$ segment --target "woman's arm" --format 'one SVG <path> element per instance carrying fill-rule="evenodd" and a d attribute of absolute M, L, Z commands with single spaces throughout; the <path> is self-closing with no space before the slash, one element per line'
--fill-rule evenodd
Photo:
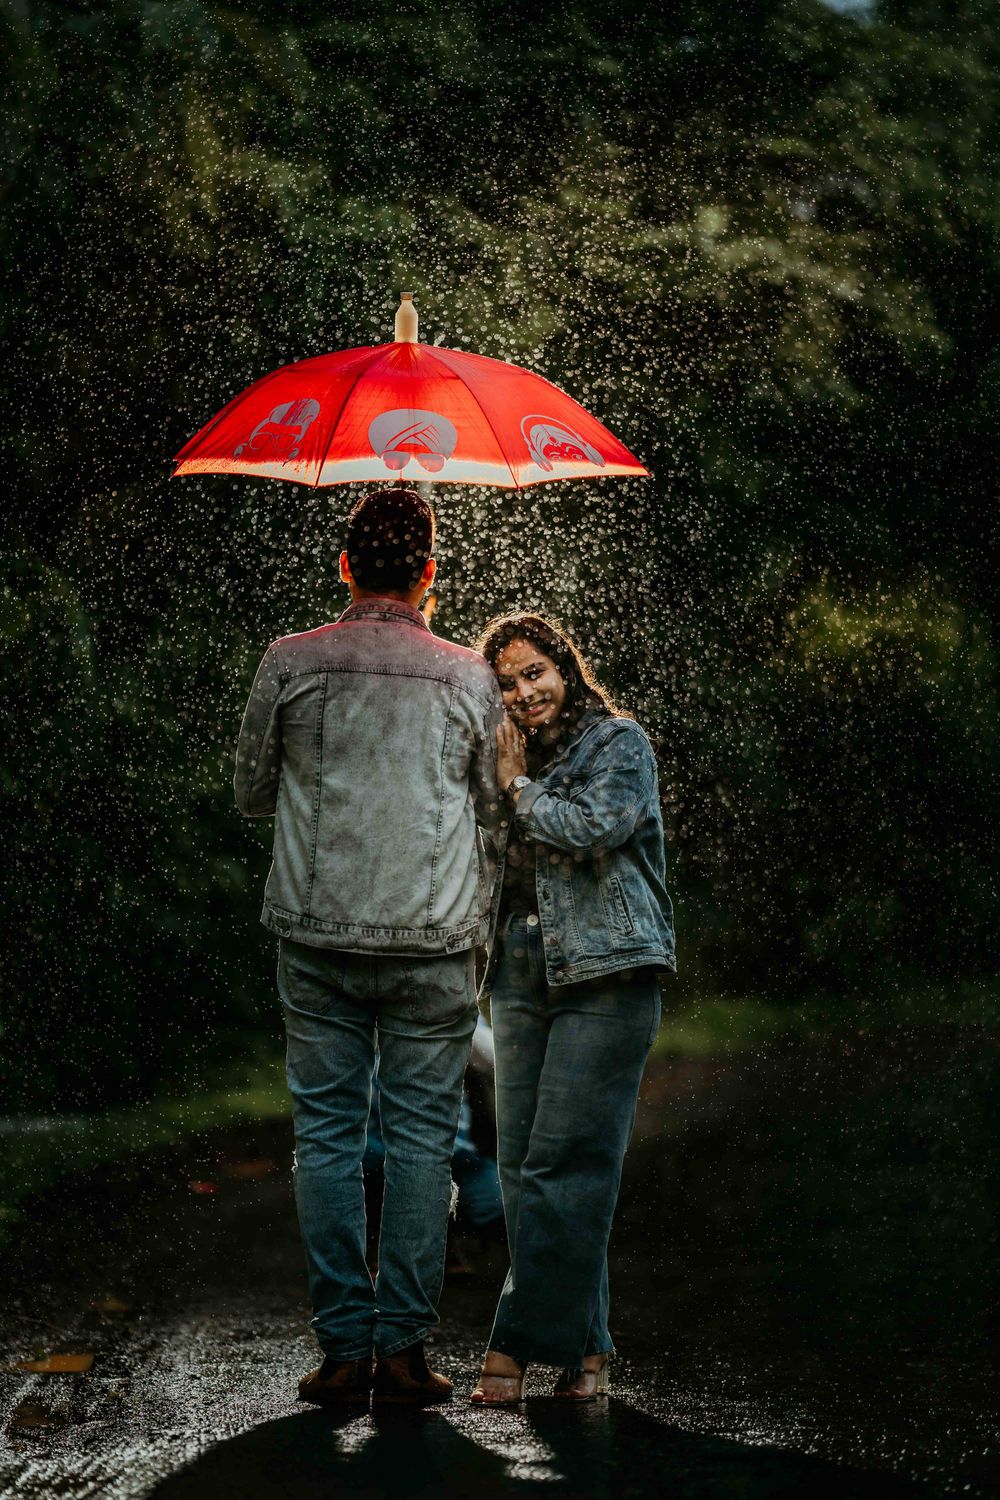
<path fill-rule="evenodd" d="M 597 751 L 586 782 L 578 788 L 568 788 L 566 792 L 552 791 L 535 782 L 523 788 L 518 799 L 515 816 L 524 835 L 563 850 L 597 853 L 618 847 L 631 836 L 643 816 L 656 784 L 656 766 L 650 745 L 641 730 L 630 720 L 620 719 Z"/>

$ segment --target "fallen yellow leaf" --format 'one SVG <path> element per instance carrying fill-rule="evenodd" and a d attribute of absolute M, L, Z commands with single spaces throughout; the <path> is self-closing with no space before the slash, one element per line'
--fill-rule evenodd
<path fill-rule="evenodd" d="M 48 1408 L 30 1400 L 25 1400 L 20 1403 L 12 1415 L 9 1428 L 13 1433 L 37 1429 L 49 1429 L 59 1427 L 65 1424 L 65 1417 L 53 1412 Z"/>
<path fill-rule="evenodd" d="M 42 1359 L 20 1362 L 16 1368 L 34 1373 L 83 1373 L 90 1369 L 94 1361 L 94 1354 L 54 1354 Z"/>
<path fill-rule="evenodd" d="M 108 1296 L 95 1300 L 91 1305 L 94 1310 L 103 1313 L 123 1312 L 130 1310 L 130 1305 L 114 1296 Z"/>

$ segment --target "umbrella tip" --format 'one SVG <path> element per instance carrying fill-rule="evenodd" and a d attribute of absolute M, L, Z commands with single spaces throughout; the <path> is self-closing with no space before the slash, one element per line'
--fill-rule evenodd
<path fill-rule="evenodd" d="M 400 305 L 395 315 L 395 342 L 401 342 L 418 343 L 418 315 L 413 303 L 413 292 L 402 292 Z"/>

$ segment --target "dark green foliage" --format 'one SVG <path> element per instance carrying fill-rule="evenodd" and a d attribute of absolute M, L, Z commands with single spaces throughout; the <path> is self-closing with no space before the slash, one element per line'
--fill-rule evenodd
<path fill-rule="evenodd" d="M 226 399 L 273 365 L 340 346 L 386 341 L 401 287 L 416 291 L 423 337 L 532 365 L 589 406 L 651 465 L 654 481 L 439 495 L 443 633 L 468 641 L 491 612 L 519 605 L 557 613 L 659 742 L 675 859 L 681 961 L 689 987 L 794 997 L 806 989 L 877 993 L 919 971 L 947 980 L 992 972 L 995 711 L 992 526 L 997 453 L 997 35 L 987 4 L 884 6 L 855 20 L 808 0 L 726 7 L 565 4 L 531 20 L 515 5 L 213 5 L 190 0 L 10 5 L 4 41 L 12 102 L 4 133 L 2 244 L 7 511 L 3 686 L 10 726 L 0 765 L 7 818 L 3 903 L 7 1041 L 18 1085 L 10 1104 L 84 1103 L 135 1096 L 273 1028 L 269 945 L 254 926 L 269 842 L 230 808 L 232 742 L 256 661 L 271 638 L 334 617 L 344 603 L 335 564 L 351 493 L 219 479 L 168 483 L 168 457 Z"/>

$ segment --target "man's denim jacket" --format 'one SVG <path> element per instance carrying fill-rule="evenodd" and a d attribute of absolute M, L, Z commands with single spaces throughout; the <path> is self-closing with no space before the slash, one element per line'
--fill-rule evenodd
<path fill-rule="evenodd" d="M 583 716 L 575 736 L 520 794 L 514 813 L 523 836 L 536 842 L 536 895 L 549 985 L 564 985 L 640 966 L 676 969 L 672 906 L 665 887 L 664 839 L 654 750 L 636 722 L 590 711 Z M 490 928 L 493 939 L 501 901 L 503 862 L 512 811 L 507 807 L 498 840 L 499 863 Z"/>
<path fill-rule="evenodd" d="M 306 944 L 351 951 L 429 955 L 468 949 L 486 940 L 494 868 L 479 831 L 492 835 L 497 828 L 496 733 L 503 707 L 494 674 L 480 655 L 434 636 L 418 609 L 384 597 L 356 602 L 333 624 L 278 640 L 269 649 L 257 673 L 241 728 L 234 781 L 236 804 L 246 817 L 276 816 L 273 857 L 261 920 L 270 931 Z"/>

